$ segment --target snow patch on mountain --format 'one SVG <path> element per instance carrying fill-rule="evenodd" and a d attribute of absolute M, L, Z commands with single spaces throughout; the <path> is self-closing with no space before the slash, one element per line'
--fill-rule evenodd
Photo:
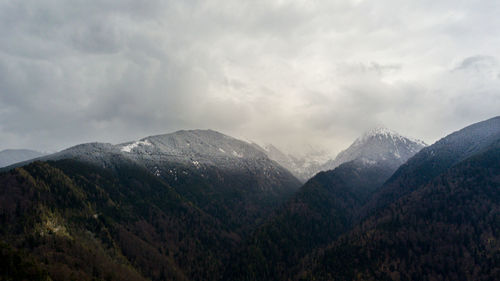
<path fill-rule="evenodd" d="M 399 142 L 408 143 L 414 143 L 418 145 L 423 147 L 427 146 L 427 144 L 421 140 L 409 137 L 403 136 L 397 132 L 384 127 L 376 127 L 364 133 L 361 137 L 357 139 L 358 141 L 363 142 L 370 138 L 376 137 L 377 138 L 381 139 L 386 138 L 384 139 L 389 139 L 394 142 L 401 141 Z"/>
<path fill-rule="evenodd" d="M 147 140 L 143 141 L 137 141 L 130 144 L 124 145 L 121 149 L 122 153 L 123 152 L 131 153 L 133 149 L 138 147 L 141 146 L 151 146 L 152 144 Z"/>
<path fill-rule="evenodd" d="M 237 152 L 233 150 L 232 154 L 237 157 L 239 158 L 243 158 L 245 156 L 241 153 Z"/>

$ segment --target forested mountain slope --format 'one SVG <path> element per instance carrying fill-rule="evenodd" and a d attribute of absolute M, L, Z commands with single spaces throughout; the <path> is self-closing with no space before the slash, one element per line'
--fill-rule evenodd
<path fill-rule="evenodd" d="M 229 264 L 225 277 L 228 280 L 285 280 L 293 275 L 303 257 L 314 250 L 334 241 L 339 235 L 349 230 L 355 222 L 359 211 L 373 192 L 377 190 L 392 174 L 398 167 L 402 163 L 421 149 L 424 145 L 387 130 L 373 130 L 360 137 L 346 150 L 337 157 L 341 161 L 346 161 L 333 170 L 319 173 L 308 181 L 284 206 L 276 211 L 241 247 L 240 251 L 234 255 L 237 262 Z"/>
<path fill-rule="evenodd" d="M 458 164 L 412 192 L 396 201 L 376 214 L 368 218 L 360 225 L 327 248 L 310 257 L 303 265 L 304 272 L 296 278 L 307 280 L 500 280 L 500 141 L 497 141 L 481 152 Z"/>
<path fill-rule="evenodd" d="M 53 280 L 87 280 L 100 279 L 123 280 L 216 280 L 227 249 L 237 242 L 236 235 L 221 223 L 186 200 L 164 181 L 132 163 L 117 165 L 114 170 L 105 169 L 89 164 L 72 160 L 61 160 L 56 162 L 37 162 L 0 174 L 0 207 L 1 239 L 12 247 L 26 253 L 28 260 L 34 260 L 37 266 L 47 271 Z"/>

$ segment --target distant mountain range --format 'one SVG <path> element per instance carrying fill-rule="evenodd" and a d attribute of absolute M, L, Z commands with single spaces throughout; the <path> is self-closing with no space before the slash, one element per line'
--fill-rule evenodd
<path fill-rule="evenodd" d="M 315 160 L 293 159 L 272 146 L 262 147 L 210 130 L 180 131 L 116 145 L 101 143 L 81 144 L 59 152 L 8 166 L 0 174 L 0 280 L 500 280 L 500 116 L 469 126 L 448 136 L 429 146 L 386 129 L 371 130 L 361 136 L 335 158 L 322 164 Z"/>
<path fill-rule="evenodd" d="M 6 150 L 0 151 L 0 168 L 3 167 L 9 166 L 16 163 L 25 161 L 40 157 L 45 155 L 45 153 L 38 152 L 38 151 L 23 149 L 8 149 Z"/>
<path fill-rule="evenodd" d="M 264 151 L 270 159 L 275 161 L 287 169 L 302 182 L 305 182 L 321 170 L 323 165 L 328 159 L 325 159 L 325 153 L 320 152 L 316 152 L 310 153 L 305 155 L 297 156 L 286 154 L 271 144 L 268 144 L 263 146 Z"/>
<path fill-rule="evenodd" d="M 398 133 L 383 127 L 379 127 L 368 131 L 358 138 L 346 149 L 342 151 L 333 159 L 322 159 L 316 155 L 309 155 L 301 157 L 294 156 L 283 153 L 279 149 L 272 145 L 265 145 L 264 149 L 269 157 L 274 160 L 293 173 L 299 179 L 304 182 L 311 178 L 320 171 L 326 171 L 334 169 L 342 164 L 356 159 L 364 162 L 384 161 L 386 165 L 397 168 L 426 145 L 423 141 L 402 136 Z"/>

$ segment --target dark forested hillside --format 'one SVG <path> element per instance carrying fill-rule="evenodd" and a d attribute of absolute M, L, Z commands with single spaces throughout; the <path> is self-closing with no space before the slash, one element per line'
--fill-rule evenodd
<path fill-rule="evenodd" d="M 395 169 L 389 166 L 368 164 L 360 160 L 356 160 L 344 164 L 332 171 L 319 173 L 305 184 L 293 198 L 271 216 L 248 240 L 234 259 L 235 263 L 230 264 L 225 276 L 225 280 L 286 280 L 293 271 L 302 257 L 316 248 L 331 242 L 340 234 L 349 229 L 353 222 L 353 217 L 372 191 L 381 185 L 392 173 Z"/>
<path fill-rule="evenodd" d="M 24 280 L 43 281 L 47 281 L 51 280 L 47 272 L 41 268 L 39 264 L 31 258 L 30 258 L 28 253 L 14 249 L 9 245 L 3 242 L 0 242 L 0 280 Z"/>
<path fill-rule="evenodd" d="M 10 245 L 14 253 L 18 251 L 26 253 L 26 259 L 33 262 L 37 268 L 47 272 L 53 280 L 92 280 L 96 279 L 117 280 L 216 280 L 226 251 L 235 241 L 235 237 L 227 228 L 180 196 L 167 184 L 148 172 L 133 165 L 118 167 L 114 172 L 72 160 L 54 162 L 38 162 L 0 174 L 0 206 L 1 240 Z"/>
<path fill-rule="evenodd" d="M 457 165 L 416 190 L 412 193 L 403 197 L 369 218 L 325 250 L 318 252 L 302 265 L 304 271 L 298 278 L 305 280 L 500 280 L 500 142 L 496 142 L 477 155 Z"/>
<path fill-rule="evenodd" d="M 299 181 L 284 169 L 280 170 L 271 170 L 267 173 L 274 174 L 275 178 L 268 177 L 264 171 L 253 171 L 249 170 L 241 171 L 228 170 L 213 166 L 202 166 L 201 164 L 197 167 L 172 163 L 164 163 L 156 168 L 162 173 L 159 177 L 169 184 L 179 194 L 208 214 L 219 220 L 240 235 L 244 236 L 253 229 L 276 208 L 292 196 L 300 186 Z"/>

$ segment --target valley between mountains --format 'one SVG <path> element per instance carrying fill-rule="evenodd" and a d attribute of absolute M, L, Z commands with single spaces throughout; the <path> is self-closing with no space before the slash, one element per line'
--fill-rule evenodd
<path fill-rule="evenodd" d="M 0 174 L 0 280 L 493 280 L 500 280 L 500 116 L 468 126 L 429 145 L 381 127 L 367 132 L 334 158 L 323 162 L 297 158 L 286 154 L 271 145 L 263 147 L 210 130 L 192 130 L 148 137 L 123 144 L 83 143 L 49 155 L 25 150 L 0 153 L 0 163 L 5 166 Z"/>

